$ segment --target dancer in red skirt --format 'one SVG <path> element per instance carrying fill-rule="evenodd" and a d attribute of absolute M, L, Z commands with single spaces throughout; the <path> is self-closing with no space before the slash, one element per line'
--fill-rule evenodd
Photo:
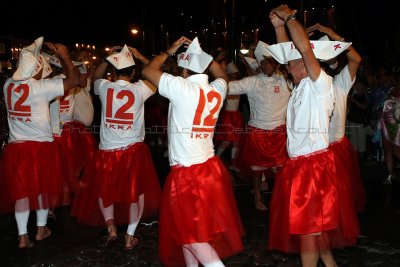
<path fill-rule="evenodd" d="M 288 64 L 288 71 L 293 79 L 294 87 L 288 104 L 287 117 L 287 130 L 288 138 L 287 147 L 289 158 L 276 180 L 272 195 L 271 203 L 269 248 L 290 252 L 300 252 L 302 266 L 316 267 L 320 258 L 327 267 L 337 266 L 330 248 L 355 244 L 358 231 L 348 228 L 346 222 L 354 226 L 354 217 L 344 219 L 341 211 L 340 192 L 333 152 L 328 149 L 329 143 L 329 121 L 333 111 L 335 98 L 332 80 L 322 69 L 317 59 L 329 60 L 336 56 L 351 44 L 341 42 L 315 41 L 311 44 L 303 26 L 296 19 L 295 15 L 296 11 L 291 9 L 286 5 L 281 5 L 270 12 L 270 18 L 276 32 L 279 44 L 267 47 L 268 51 L 282 64 Z M 293 43 L 289 42 L 284 25 L 288 27 Z M 353 199 L 347 199 L 346 205 L 354 205 Z"/>
<path fill-rule="evenodd" d="M 134 83 L 130 82 L 134 73 L 135 64 L 133 56 L 145 63 L 149 61 L 134 48 L 129 48 L 125 45 L 122 50 L 107 57 L 106 62 L 101 63 L 96 69 L 93 77 L 95 94 L 99 95 L 102 106 L 102 117 L 100 131 L 100 141 L 99 150 L 95 156 L 94 162 L 86 168 L 81 184 L 82 188 L 78 190 L 73 203 L 72 214 L 80 222 L 93 225 L 97 225 L 106 223 L 108 228 L 108 241 L 117 239 L 117 231 L 116 224 L 128 224 L 125 236 L 125 250 L 133 249 L 139 242 L 138 238 L 134 236 L 141 217 L 150 215 L 157 212 L 161 195 L 161 190 L 157 175 L 148 146 L 143 142 L 145 137 L 144 122 L 144 102 L 155 93 L 155 89 L 150 83 L 140 80 Z M 102 78 L 108 66 L 107 61 L 114 66 L 117 78 L 114 83 Z M 114 47 L 111 52 L 115 52 L 118 47 Z"/>
<path fill-rule="evenodd" d="M 69 205 L 73 195 L 78 187 L 80 176 L 87 162 L 93 155 L 97 145 L 97 140 L 91 132 L 83 122 L 87 124 L 93 120 L 93 107 L 88 90 L 90 90 L 90 84 L 88 84 L 87 71 L 83 62 L 79 62 L 73 61 L 74 65 L 79 69 L 80 75 L 80 86 L 66 92 L 63 96 L 59 98 L 50 105 L 50 113 L 53 129 L 54 139 L 59 149 L 59 153 L 68 160 L 61 165 L 61 173 L 63 181 L 64 194 L 63 201 L 63 205 Z M 60 69 L 62 68 L 58 59 L 53 56 L 49 57 L 50 62 Z M 64 73 L 55 77 L 65 77 Z M 81 101 L 87 101 L 83 105 Z M 76 114 L 80 115 L 77 120 Z M 76 102 L 80 105 L 75 105 Z"/>
<path fill-rule="evenodd" d="M 282 166 L 287 159 L 286 142 L 286 113 L 287 105 L 290 93 L 285 77 L 277 72 L 278 63 L 272 57 L 264 47 L 269 46 L 260 40 L 256 48 L 255 53 L 257 60 L 261 67 L 262 73 L 247 77 L 237 81 L 229 81 L 228 95 L 235 95 L 246 94 L 248 98 L 250 106 L 250 119 L 246 131 L 241 138 L 235 165 L 244 172 L 248 168 L 253 174 L 253 184 L 255 199 L 255 207 L 260 210 L 268 210 L 262 200 L 261 193 L 262 173 L 268 169 L 275 169 Z"/>
<path fill-rule="evenodd" d="M 227 91 L 227 77 L 225 72 L 211 56 L 202 51 L 197 38 L 192 41 L 182 36 L 165 52 L 153 58 L 151 62 L 145 66 L 142 73 L 149 81 L 159 88 L 159 93 L 170 100 L 168 127 L 168 145 L 171 170 L 164 185 L 160 219 L 160 232 L 159 249 L 162 262 L 167 266 L 198 266 L 199 262 L 204 266 L 224 266 L 220 258 L 224 258 L 240 252 L 243 248 L 242 240 L 243 230 L 232 189 L 230 174 L 219 158 L 214 155 L 213 136 L 215 125 Z M 181 69 L 181 76 L 175 76 L 161 71 L 161 66 L 167 58 L 175 53 L 184 44 L 190 44 L 187 51 L 178 55 L 178 65 Z M 216 79 L 209 84 L 207 75 L 202 74 L 208 66 L 211 73 Z"/>
<path fill-rule="evenodd" d="M 366 203 L 366 195 L 360 171 L 358 153 L 352 144 L 345 135 L 346 114 L 348 94 L 355 81 L 358 68 L 361 62 L 361 57 L 353 47 L 349 46 L 346 54 L 347 64 L 342 68 L 340 72 L 335 75 L 334 71 L 337 71 L 339 62 L 336 58 L 327 62 L 332 73 L 335 98 L 335 106 L 334 111 L 330 120 L 329 137 L 330 144 L 329 149 L 333 151 L 335 159 L 339 189 L 340 199 L 342 204 L 346 203 L 346 205 L 342 205 L 341 212 L 348 211 L 342 216 L 352 218 L 352 222 L 357 224 L 353 225 L 354 229 L 358 229 L 358 220 L 356 211 L 360 212 L 364 210 Z M 317 30 L 327 34 L 330 40 L 339 41 L 344 39 L 331 28 L 316 24 L 306 29 L 309 33 Z M 354 198 L 354 205 L 348 205 L 350 202 L 343 198 Z M 331 67 L 336 65 L 336 68 Z"/>
<path fill-rule="evenodd" d="M 54 151 L 57 151 L 56 145 L 53 141 L 49 115 L 49 102 L 79 84 L 79 77 L 75 71 L 67 49 L 64 45 L 47 43 L 47 46 L 59 56 L 66 71 L 66 78 L 42 79 L 44 60 L 40 53 L 44 37 L 40 37 L 31 45 L 21 50 L 18 68 L 11 78 L 7 80 L 4 86 L 4 95 L 7 103 L 8 121 L 10 131 L 9 144 L 5 147 L 2 162 L 3 175 L 0 176 L 0 195 L 2 212 L 8 212 L 15 211 L 15 217 L 17 222 L 20 248 L 28 248 L 34 245 L 29 239 L 27 231 L 28 218 L 31 210 L 36 210 L 37 218 L 37 233 L 35 237 L 37 241 L 50 237 L 51 231 L 46 227 L 49 208 L 52 208 L 60 204 L 62 195 L 62 184 L 60 174 L 60 158 L 54 155 Z"/>

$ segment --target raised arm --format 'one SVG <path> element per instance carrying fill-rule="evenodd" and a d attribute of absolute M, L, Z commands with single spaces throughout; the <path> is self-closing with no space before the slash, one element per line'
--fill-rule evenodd
<path fill-rule="evenodd" d="M 190 45 L 191 41 L 191 40 L 183 36 L 177 40 L 164 52 L 159 55 L 155 56 L 148 64 L 143 67 L 142 74 L 144 78 L 150 82 L 155 86 L 158 87 L 159 85 L 160 80 L 163 73 L 161 69 L 162 64 L 163 64 L 168 57 L 176 53 L 179 48 L 184 44 Z"/>
<path fill-rule="evenodd" d="M 74 88 L 80 85 L 80 74 L 77 68 L 75 68 L 74 64 L 73 64 L 68 51 L 67 47 L 62 44 L 57 43 L 55 44 L 47 42 L 44 44 L 46 45 L 52 50 L 53 50 L 60 59 L 64 70 L 65 70 L 65 74 L 66 78 L 63 79 L 64 91 L 66 91 Z"/>
<path fill-rule="evenodd" d="M 140 53 L 137 49 L 132 47 L 128 47 L 131 53 L 134 57 L 140 61 L 145 65 L 147 65 L 150 61 L 150 60 Z"/>
<path fill-rule="evenodd" d="M 107 62 L 104 60 L 97 66 L 92 76 L 91 82 L 92 86 L 96 80 L 101 79 L 103 78 L 106 70 L 108 66 L 108 62 Z M 108 51 L 107 55 L 109 56 L 115 52 L 116 50 L 122 48 L 119 46 L 114 46 Z"/>
<path fill-rule="evenodd" d="M 269 15 L 269 18 L 275 30 L 277 41 L 277 43 L 286 42 L 290 41 L 285 28 L 285 24 L 283 20 L 276 15 L 277 14 L 273 12 L 275 11 L 271 11 Z"/>
<path fill-rule="evenodd" d="M 346 57 L 348 61 L 348 67 L 350 75 L 352 80 L 356 77 L 357 71 L 361 63 L 362 58 L 361 57 L 357 51 L 355 50 L 353 46 L 349 46 L 348 50 L 346 54 Z M 339 35 L 331 28 L 323 26 L 318 23 L 308 28 L 307 27 L 307 32 L 317 30 L 323 33 L 327 34 L 327 35 L 331 40 L 336 41 L 344 41 L 344 38 L 343 38 Z"/>
<path fill-rule="evenodd" d="M 321 67 L 313 52 L 308 36 L 303 26 L 296 20 L 295 15 L 296 11 L 291 9 L 286 5 L 280 5 L 279 7 L 275 8 L 272 12 L 276 14 L 280 19 L 284 21 L 289 31 L 292 40 L 294 44 L 302 56 L 308 75 L 313 81 L 317 80 L 319 76 L 321 71 Z"/>

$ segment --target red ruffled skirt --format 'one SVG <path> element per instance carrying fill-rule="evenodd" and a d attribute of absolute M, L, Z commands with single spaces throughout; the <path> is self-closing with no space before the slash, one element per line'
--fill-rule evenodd
<path fill-rule="evenodd" d="M 358 222 L 354 217 L 354 200 L 340 196 L 344 191 L 345 186 L 338 184 L 337 175 L 333 153 L 327 149 L 316 153 L 289 159 L 276 177 L 271 200 L 270 217 L 269 249 L 274 250 L 274 249 L 286 252 L 300 252 L 300 235 L 319 233 L 328 241 L 326 245 L 330 248 L 337 248 L 356 244 L 356 239 L 359 235 Z M 347 217 L 348 214 L 353 216 Z"/>
<path fill-rule="evenodd" d="M 93 161 L 85 170 L 83 178 L 77 191 L 73 202 L 71 214 L 76 217 L 79 222 L 90 225 L 104 225 L 104 220 L 99 205 L 99 198 L 103 199 L 104 208 L 114 203 L 114 219 L 116 224 L 125 224 L 129 223 L 129 208 L 131 203 L 137 203 L 140 195 L 144 194 L 144 207 L 143 218 L 152 215 L 158 211 L 161 197 L 161 189 L 150 151 L 145 143 L 136 143 L 122 149 L 114 150 L 98 150 Z"/>
<path fill-rule="evenodd" d="M 1 164 L 0 187 L 0 206 L 3 213 L 15 212 L 15 201 L 24 198 L 28 198 L 29 202 L 19 207 L 17 211 L 22 211 L 52 208 L 60 205 L 62 200 L 63 192 L 62 182 L 60 174 L 60 160 L 55 142 L 23 141 L 25 142 L 16 142 L 8 144 L 4 149 Z M 39 194 L 42 196 L 43 206 L 39 207 L 38 198 Z"/>
<path fill-rule="evenodd" d="M 62 132 L 60 136 L 55 136 L 55 141 L 58 146 L 60 155 L 64 159 L 61 166 L 61 172 L 64 185 L 64 192 L 74 192 L 77 190 L 79 183 L 79 178 L 89 158 L 93 157 L 94 152 L 97 146 L 97 140 L 85 125 L 77 121 L 73 121 L 64 124 Z"/>
<path fill-rule="evenodd" d="M 159 242 L 160 256 L 163 263 L 167 266 L 185 266 L 184 256 L 182 250 L 182 245 L 197 242 L 209 242 L 217 252 L 220 258 L 224 258 L 240 252 L 243 248 L 241 237 L 243 236 L 244 232 L 232 188 L 230 175 L 221 161 L 218 157 L 212 157 L 204 163 L 193 165 L 189 167 L 172 167 L 171 171 L 167 178 L 163 191 L 162 204 L 160 213 Z"/>
<path fill-rule="evenodd" d="M 359 164 L 358 153 L 352 144 L 347 137 L 343 137 L 342 139 L 330 145 L 329 149 L 334 153 L 337 172 L 338 182 L 341 185 L 345 186 L 345 193 L 354 199 L 356 211 L 360 212 L 364 211 L 367 202 L 365 190 L 360 171 Z"/>
<path fill-rule="evenodd" d="M 232 111 L 222 110 L 219 116 L 219 120 L 216 128 L 215 135 L 215 141 L 239 141 L 240 136 L 243 132 L 244 124 L 242 114 L 238 111 Z"/>
<path fill-rule="evenodd" d="M 247 128 L 247 132 L 243 134 L 243 139 L 242 137 L 239 144 L 238 153 L 234 165 L 243 171 L 250 170 L 250 166 L 256 166 L 269 168 L 282 166 L 288 158 L 286 147 L 287 134 L 285 125 L 281 125 L 273 130 L 264 130 L 248 125 Z"/>

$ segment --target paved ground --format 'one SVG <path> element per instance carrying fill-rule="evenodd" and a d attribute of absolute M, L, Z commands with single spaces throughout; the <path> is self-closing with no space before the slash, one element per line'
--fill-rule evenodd
<path fill-rule="evenodd" d="M 133 250 L 128 252 L 124 251 L 122 237 L 111 246 L 106 246 L 106 229 L 89 227 L 78 224 L 68 216 L 69 207 L 56 209 L 57 220 L 49 219 L 48 226 L 54 231 L 50 239 L 35 243 L 35 248 L 27 250 L 21 250 L 17 248 L 17 230 L 13 215 L 0 215 L 0 266 L 102 266 L 162 266 L 158 258 L 158 225 L 156 216 L 141 223 L 137 231 L 140 242 L 139 246 Z M 366 211 L 359 215 L 362 235 L 356 247 L 333 251 L 339 266 L 368 266 L 389 267 L 400 266 L 400 182 L 385 187 L 381 182 L 385 175 L 383 166 L 371 161 L 362 163 L 362 171 L 368 195 L 368 205 Z M 244 241 L 245 248 L 242 253 L 224 261 L 227 266 L 239 267 L 260 266 L 300 266 L 298 256 L 267 251 L 268 223 L 268 212 L 259 212 L 254 208 L 253 197 L 250 186 L 244 183 L 238 175 L 234 174 L 238 183 L 234 188 L 238 204 L 246 230 Z M 162 182 L 168 170 L 166 161 L 159 152 L 154 157 Z M 30 234 L 34 233 L 35 217 L 32 213 L 29 224 Z M 265 198 L 267 202 L 270 194 L 266 193 Z M 121 227 L 120 234 L 124 231 L 126 227 Z"/>

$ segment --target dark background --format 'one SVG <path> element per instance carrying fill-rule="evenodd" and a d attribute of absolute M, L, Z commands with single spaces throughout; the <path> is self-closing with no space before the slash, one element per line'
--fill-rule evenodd
<path fill-rule="evenodd" d="M 298 8 L 298 19 L 303 21 L 304 10 L 309 14 L 305 26 L 310 26 L 316 22 L 334 27 L 337 32 L 351 42 L 361 54 L 370 56 L 376 64 L 398 64 L 400 45 L 400 26 L 398 10 L 400 6 L 398 1 L 324 0 L 290 0 L 286 1 L 274 0 L 212 0 L 190 1 L 175 0 L 171 1 L 149 0 L 138 0 L 126 2 L 111 2 L 107 4 L 97 1 L 53 1 L 50 5 L 32 1 L 25 2 L 5 0 L 1 4 L 1 17 L 0 38 L 12 41 L 14 46 L 19 46 L 18 42 L 22 43 L 29 42 L 40 36 L 44 36 L 46 41 L 61 42 L 73 47 L 77 43 L 95 45 L 98 50 L 106 46 L 127 44 L 138 48 L 147 55 L 159 53 L 180 36 L 185 35 L 192 38 L 198 35 L 204 50 L 209 51 L 221 46 L 228 48 L 238 48 L 242 44 L 247 45 L 259 38 L 268 43 L 275 43 L 274 32 L 268 20 L 268 14 L 272 8 L 282 3 L 286 3 L 292 8 Z M 135 26 L 141 31 L 135 37 L 129 30 Z M 327 14 L 329 10 L 334 12 L 330 22 Z"/>

